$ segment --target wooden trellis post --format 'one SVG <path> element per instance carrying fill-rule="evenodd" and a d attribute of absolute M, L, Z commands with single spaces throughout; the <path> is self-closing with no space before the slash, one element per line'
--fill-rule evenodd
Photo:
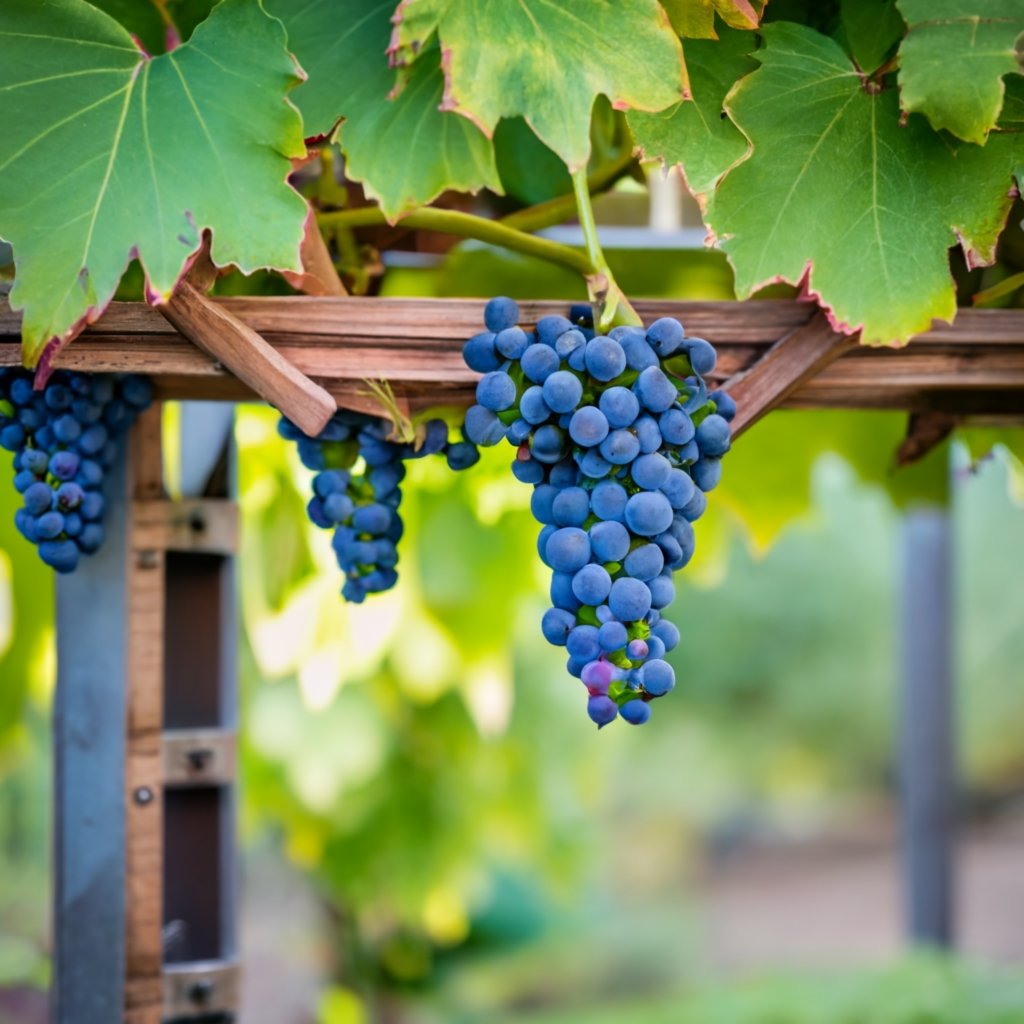
<path fill-rule="evenodd" d="M 55 1020 L 58 1024 L 159 1024 L 162 1020 L 230 1020 L 237 1007 L 234 856 L 236 713 L 233 557 L 237 547 L 237 508 L 231 500 L 233 478 L 230 405 L 205 416 L 200 408 L 187 418 L 206 427 L 203 438 L 182 438 L 182 475 L 193 493 L 177 502 L 166 499 L 162 471 L 161 412 L 159 405 L 140 418 L 108 485 L 108 540 L 103 550 L 58 585 L 58 683 L 55 716 L 56 783 Z"/>

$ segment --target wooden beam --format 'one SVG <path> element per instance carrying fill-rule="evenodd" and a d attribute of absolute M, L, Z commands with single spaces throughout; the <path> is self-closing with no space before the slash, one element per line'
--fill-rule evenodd
<path fill-rule="evenodd" d="M 214 302 L 254 328 L 291 364 L 328 390 L 340 403 L 366 408 L 365 378 L 386 377 L 415 410 L 439 404 L 465 404 L 471 401 L 477 377 L 461 360 L 462 343 L 481 327 L 483 301 L 376 298 L 238 297 L 218 299 Z M 996 417 L 1003 421 L 1024 419 L 1024 310 L 962 310 L 953 325 L 938 325 L 902 349 L 854 347 L 792 390 L 783 403 L 786 407 L 936 410 L 962 415 Z M 57 366 L 99 372 L 135 371 L 154 375 L 160 397 L 177 399 L 252 400 L 254 392 L 183 339 L 158 313 L 143 304 L 114 303 L 101 319 L 58 356 Z M 710 380 L 717 386 L 751 366 L 781 338 L 807 324 L 817 309 L 810 303 L 787 300 L 739 302 L 637 301 L 636 306 L 646 322 L 665 315 L 678 316 L 690 333 L 707 338 L 717 346 L 720 360 Z M 18 365 L 20 318 L 0 302 L 0 365 Z M 526 323 L 566 307 L 561 302 L 522 302 L 521 311 Z"/>
<path fill-rule="evenodd" d="M 740 372 L 725 382 L 724 388 L 736 403 L 737 411 L 731 426 L 733 440 L 769 412 L 783 403 L 792 393 L 857 343 L 854 339 L 837 333 L 831 327 L 824 313 L 819 312 L 806 323 L 796 328 L 779 340 L 749 368 Z"/>

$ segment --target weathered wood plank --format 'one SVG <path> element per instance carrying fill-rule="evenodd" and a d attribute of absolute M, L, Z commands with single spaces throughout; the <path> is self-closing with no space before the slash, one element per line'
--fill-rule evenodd
<path fill-rule="evenodd" d="M 736 438 L 770 411 L 783 403 L 787 397 L 857 343 L 854 339 L 835 333 L 823 312 L 819 312 L 806 323 L 796 328 L 778 341 L 752 365 L 725 382 L 725 388 L 736 402 L 737 411 L 732 426 L 732 437 Z"/>
<path fill-rule="evenodd" d="M 238 507 L 232 502 L 215 499 L 187 499 L 180 501 L 149 501 L 135 505 L 134 526 L 137 547 L 161 550 L 187 551 L 229 555 L 238 551 L 239 522 Z"/>
<path fill-rule="evenodd" d="M 325 387 L 342 404 L 368 408 L 364 379 L 387 377 L 413 409 L 471 401 L 477 375 L 467 369 L 460 358 L 463 340 L 480 328 L 483 303 L 478 300 L 448 300 L 293 297 L 242 297 L 215 300 L 262 334 L 293 367 Z M 831 407 L 942 410 L 969 415 L 989 413 L 1004 418 L 1024 417 L 1024 310 L 963 310 L 952 325 L 938 325 L 902 349 L 855 347 L 790 393 L 783 405 L 798 408 Z M 155 375 L 160 397 L 182 399 L 251 400 L 254 393 L 175 332 L 160 315 L 143 304 L 113 304 L 101 320 L 61 353 L 57 364 L 74 369 L 113 372 L 129 369 Z M 749 367 L 779 339 L 806 323 L 817 311 L 811 303 L 777 300 L 748 302 L 637 302 L 638 310 L 647 322 L 661 315 L 679 316 L 691 333 L 706 337 L 719 347 L 719 364 L 711 378 L 716 385 Z M 18 363 L 18 317 L 0 303 L 0 366 Z M 564 302 L 525 302 L 520 305 L 527 322 L 565 307 Z"/>

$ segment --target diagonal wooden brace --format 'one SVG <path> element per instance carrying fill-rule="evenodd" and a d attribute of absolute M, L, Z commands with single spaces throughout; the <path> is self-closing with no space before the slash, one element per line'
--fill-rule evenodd
<path fill-rule="evenodd" d="M 185 278 L 179 283 L 170 299 L 157 307 L 166 319 L 192 343 L 218 361 L 249 387 L 300 427 L 307 435 L 315 436 L 324 428 L 338 407 L 331 395 L 284 358 L 262 336 L 204 294 L 217 273 L 207 259 L 201 255 Z"/>
<path fill-rule="evenodd" d="M 817 312 L 807 323 L 796 328 L 781 338 L 753 365 L 730 378 L 722 387 L 735 401 L 738 410 L 731 426 L 731 435 L 734 439 L 774 408 L 782 404 L 789 395 L 839 357 L 857 345 L 856 338 L 837 333 L 831 326 L 823 312 Z"/>

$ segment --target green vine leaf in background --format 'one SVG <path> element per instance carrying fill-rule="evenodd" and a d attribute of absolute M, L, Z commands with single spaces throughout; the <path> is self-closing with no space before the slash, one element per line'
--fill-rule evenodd
<path fill-rule="evenodd" d="M 386 56 L 394 0 L 359 0 L 346 4 L 324 3 L 320 0 L 268 0 L 266 7 L 286 25 L 290 47 L 310 77 L 293 96 L 303 115 L 307 135 L 329 135 L 339 118 L 344 118 L 338 141 L 346 158 L 346 176 L 362 183 L 392 222 L 410 209 L 428 203 L 448 188 L 471 193 L 483 188 L 502 191 L 490 140 L 467 120 L 441 111 L 444 81 L 440 66 L 440 51 L 433 45 L 433 59 L 423 59 L 411 69 L 404 89 L 392 99 L 389 95 L 395 81 Z"/>
<path fill-rule="evenodd" d="M 895 89 L 870 90 L 838 43 L 801 25 L 780 23 L 763 26 L 764 46 L 753 55 L 762 67 L 739 82 L 725 102 L 728 113 L 751 141 L 751 156 L 728 172 L 707 204 L 706 219 L 736 271 L 736 294 L 743 299 L 772 280 L 805 281 L 840 328 L 860 331 L 867 344 L 901 343 L 930 326 L 932 318 L 953 319 L 957 304 L 946 251 L 960 240 L 974 265 L 990 262 L 1010 205 L 1011 175 L 1020 158 L 1021 136 L 994 134 L 985 147 L 962 145 L 956 149 L 914 115 L 902 126 Z"/>
<path fill-rule="evenodd" d="M 967 141 L 982 144 L 999 119 L 1005 91 L 1003 76 L 1021 71 L 1015 44 L 1024 31 L 1024 7 L 1019 0 L 899 0 L 898 5 L 910 28 L 900 48 L 900 86 L 904 110 L 922 112 L 936 129 L 947 129 Z"/>
<path fill-rule="evenodd" d="M 861 70 L 870 73 L 879 68 L 889 58 L 904 34 L 905 26 L 896 5 L 896 0 L 843 0 L 841 11 L 841 28 L 847 47 Z"/>
<path fill-rule="evenodd" d="M 632 111 L 627 115 L 629 125 L 645 158 L 661 158 L 667 165 L 681 165 L 688 187 L 701 202 L 729 168 L 744 158 L 750 148 L 747 139 L 724 113 L 723 104 L 727 94 L 737 80 L 758 66 L 749 56 L 757 40 L 748 32 L 724 29 L 716 41 L 697 39 L 686 43 L 687 62 L 693 95 L 692 101 L 681 102 L 667 110 L 655 113 Z"/>
<path fill-rule="evenodd" d="M 396 10 L 396 59 L 404 59 L 413 48 L 403 27 L 405 19 L 418 18 L 415 37 L 420 47 L 426 44 L 424 30 L 436 24 L 444 63 L 446 108 L 462 114 L 491 136 L 501 117 L 523 116 L 540 139 L 574 171 L 586 165 L 590 152 L 590 113 L 597 95 L 606 95 L 616 107 L 656 111 L 672 105 L 688 92 L 680 42 L 657 0 L 561 0 L 522 0 L 513 4 L 490 4 L 480 0 L 407 0 Z"/>
<path fill-rule="evenodd" d="M 7 99 L 4 128 L 0 135 L 0 235 L 12 243 L 18 268 L 10 302 L 23 311 L 24 358 L 34 365 L 48 344 L 52 353 L 100 315 L 111 299 L 129 260 L 137 255 L 146 269 L 148 294 L 168 297 L 207 227 L 212 229 L 212 257 L 218 265 L 237 264 L 245 273 L 266 266 L 297 270 L 307 205 L 286 182 L 291 158 L 305 153 L 299 116 L 284 95 L 298 79 L 280 24 L 250 0 L 225 0 L 196 31 L 191 41 L 169 54 L 147 60 L 121 25 L 83 0 L 55 0 L 51 4 L 9 3 L 0 8 L 0 87 Z"/>
<path fill-rule="evenodd" d="M 738 29 L 754 29 L 758 27 L 765 4 L 764 0 L 662 0 L 662 5 L 665 9 L 674 28 L 681 37 L 693 39 L 718 39 L 715 21 L 716 12 L 728 26 Z M 689 50 L 687 50 L 687 61 L 689 66 Z"/>

